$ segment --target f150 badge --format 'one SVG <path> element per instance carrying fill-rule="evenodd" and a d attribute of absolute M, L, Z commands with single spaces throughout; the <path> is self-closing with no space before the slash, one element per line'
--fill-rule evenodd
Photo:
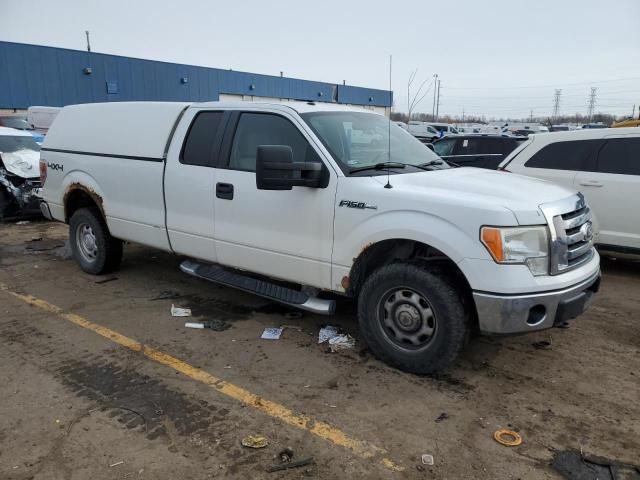
<path fill-rule="evenodd" d="M 347 208 L 366 209 L 370 209 L 377 210 L 378 207 L 375 205 L 365 204 L 367 203 L 348 200 L 342 200 L 338 203 L 340 207 L 346 206 Z"/>

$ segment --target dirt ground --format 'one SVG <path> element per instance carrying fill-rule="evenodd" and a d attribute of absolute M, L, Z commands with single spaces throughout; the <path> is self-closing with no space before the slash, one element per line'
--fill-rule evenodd
<path fill-rule="evenodd" d="M 66 225 L 36 221 L 0 226 L 0 298 L 0 479 L 196 479 L 211 478 L 266 479 L 313 478 L 560 479 L 549 464 L 555 450 L 574 449 L 628 463 L 640 463 L 640 262 L 603 259 L 603 285 L 594 307 L 569 327 L 518 337 L 473 339 L 463 356 L 447 374 L 434 379 L 402 373 L 379 362 L 358 342 L 355 349 L 334 353 L 317 343 L 318 328 L 328 322 L 339 325 L 358 338 L 354 304 L 342 300 L 335 317 L 286 315 L 290 310 L 260 298 L 189 277 L 179 271 L 179 258 L 141 246 L 127 245 L 121 269 L 112 276 L 94 277 L 84 274 L 65 253 Z M 293 426 L 221 393 L 215 389 L 63 318 L 26 303 L 8 292 L 28 294 L 143 343 L 318 422 L 323 421 L 356 440 L 377 446 L 404 471 L 391 471 L 375 457 L 368 458 L 317 434 Z M 196 320 L 219 320 L 229 327 L 223 331 L 185 329 L 184 319 L 170 316 L 171 304 L 192 308 Z M 283 447 L 292 447 L 296 459 L 313 456 L 313 465 L 276 473 L 265 473 Z M 524 441 L 519 447 L 503 447 L 493 440 L 494 430 L 505 427 L 519 431 Z M 241 446 L 241 439 L 250 434 L 266 435 L 270 446 L 256 451 Z M 279 341 L 260 340 L 264 327 L 289 325 Z M 434 466 L 421 466 L 421 454 L 433 454 Z M 534 342 L 551 341 L 550 348 L 535 349 Z"/>

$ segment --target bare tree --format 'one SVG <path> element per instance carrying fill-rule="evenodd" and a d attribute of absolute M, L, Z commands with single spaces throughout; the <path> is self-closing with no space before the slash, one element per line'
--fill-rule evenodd
<path fill-rule="evenodd" d="M 408 118 L 410 121 L 412 117 L 412 113 L 417 106 L 425 97 L 429 93 L 431 86 L 431 84 L 429 84 L 424 92 L 423 89 L 428 80 L 427 78 L 422 82 L 417 90 L 412 94 L 411 88 L 418 71 L 417 67 L 410 75 L 408 80 L 407 89 L 407 94 Z"/>

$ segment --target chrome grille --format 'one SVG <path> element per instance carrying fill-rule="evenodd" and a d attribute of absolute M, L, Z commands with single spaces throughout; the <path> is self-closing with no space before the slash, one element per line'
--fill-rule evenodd
<path fill-rule="evenodd" d="M 555 275 L 571 270 L 590 260 L 593 255 L 593 229 L 591 221 L 591 211 L 585 202 L 582 193 L 557 203 L 544 204 L 540 206 L 548 222 L 551 234 L 550 257 L 550 274 Z"/>

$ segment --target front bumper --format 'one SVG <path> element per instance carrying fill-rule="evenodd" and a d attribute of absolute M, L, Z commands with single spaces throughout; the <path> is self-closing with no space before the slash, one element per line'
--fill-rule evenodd
<path fill-rule="evenodd" d="M 48 220 L 52 220 L 53 218 L 49 206 L 46 201 L 42 200 L 41 199 L 39 206 L 41 212 L 44 217 Z"/>
<path fill-rule="evenodd" d="M 590 306 L 599 287 L 600 281 L 599 271 L 590 278 L 570 287 L 560 290 L 540 293 L 519 295 L 505 295 L 481 292 L 474 292 L 473 295 L 476 306 L 481 333 L 491 335 L 520 334 L 550 328 L 576 317 L 582 313 Z"/>

